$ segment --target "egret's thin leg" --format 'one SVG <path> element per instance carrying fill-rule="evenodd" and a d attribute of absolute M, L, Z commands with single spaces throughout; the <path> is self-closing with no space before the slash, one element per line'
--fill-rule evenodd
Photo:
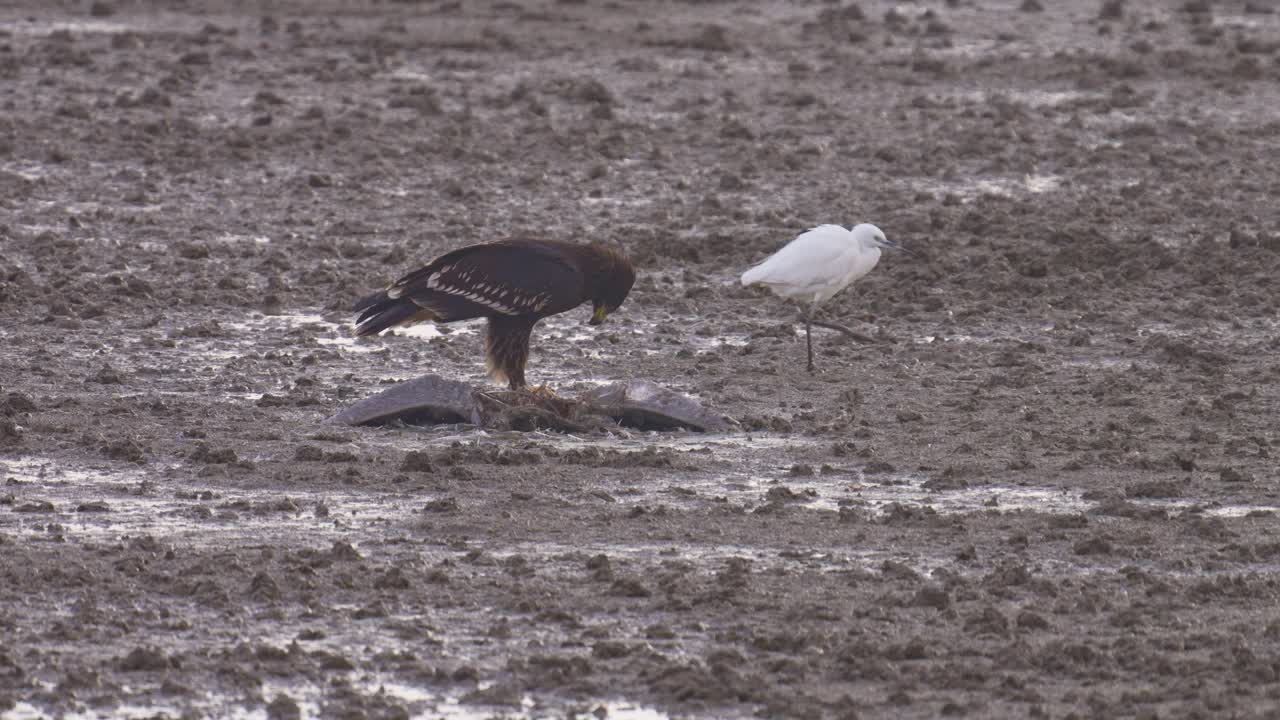
<path fill-rule="evenodd" d="M 806 338 L 808 359 L 808 371 L 812 374 L 815 370 L 814 359 L 811 336 L 812 312 L 812 307 L 805 315 Z"/>

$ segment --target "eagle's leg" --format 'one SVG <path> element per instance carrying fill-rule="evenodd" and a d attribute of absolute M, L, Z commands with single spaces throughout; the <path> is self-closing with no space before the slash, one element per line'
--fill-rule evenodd
<path fill-rule="evenodd" d="M 526 384 L 524 370 L 528 358 L 531 332 L 536 320 L 525 317 L 491 316 L 488 320 L 488 332 L 486 338 L 486 363 L 489 375 L 497 382 L 507 381 L 509 389 L 516 390 L 524 388 Z"/>

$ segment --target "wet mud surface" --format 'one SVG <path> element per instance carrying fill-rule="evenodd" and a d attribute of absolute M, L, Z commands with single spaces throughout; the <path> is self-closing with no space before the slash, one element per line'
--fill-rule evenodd
<path fill-rule="evenodd" d="M 1273 451 L 1280 408 L 1276 278 L 1279 274 L 1280 18 L 1267 2 L 651 3 L 552 2 L 272 3 L 267 15 L 241 4 L 117 2 L 9 3 L 0 15 L 0 717 L 812 717 L 1274 717 L 1280 710 L 1280 476 Z M 587 328 L 588 309 L 553 318 L 536 331 L 529 380 L 570 393 L 641 378 L 698 398 L 742 424 L 732 434 L 488 432 L 464 426 L 353 428 L 324 422 L 342 407 L 425 372 L 478 383 L 484 371 L 475 327 L 423 328 L 354 343 L 346 309 L 354 299 L 436 254 L 464 244 L 525 235 L 623 243 L 642 270 L 629 303 L 601 329 Z M 817 330 L 818 373 L 807 375 L 795 307 L 736 283 L 737 273 L 810 225 L 872 221 L 917 255 L 895 255 L 825 307 L 826 316 L 875 338 L 867 344 Z"/>

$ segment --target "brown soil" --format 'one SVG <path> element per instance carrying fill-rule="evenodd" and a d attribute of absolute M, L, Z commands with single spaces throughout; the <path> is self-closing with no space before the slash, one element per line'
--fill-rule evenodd
<path fill-rule="evenodd" d="M 0 716 L 91 715 L 405 717 L 584 714 L 795 717 L 1274 717 L 1280 713 L 1280 473 L 1272 453 L 1280 409 L 1276 276 L 1280 276 L 1280 17 L 1267 2 L 580 2 L 274 2 L 265 16 L 242 2 L 64 1 L 0 11 L 0 624 Z M 588 309 L 552 320 L 536 338 L 528 377 L 566 391 L 636 376 L 693 394 L 742 423 L 742 433 L 703 441 L 680 434 L 486 434 L 464 428 L 341 428 L 322 421 L 348 403 L 425 371 L 481 382 L 480 339 L 470 331 L 347 342 L 350 302 L 436 254 L 469 243 L 526 235 L 623 243 L 643 270 L 628 304 L 601 330 L 585 327 Z M 917 254 L 895 255 L 824 309 L 875 342 L 818 330 L 818 373 L 807 375 L 793 306 L 735 282 L 736 274 L 810 225 L 873 221 Z"/>

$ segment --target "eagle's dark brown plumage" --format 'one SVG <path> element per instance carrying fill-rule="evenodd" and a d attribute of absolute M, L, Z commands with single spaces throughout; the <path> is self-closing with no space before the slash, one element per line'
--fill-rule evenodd
<path fill-rule="evenodd" d="M 356 335 L 372 335 L 390 327 L 429 320 L 440 323 L 485 317 L 489 321 L 485 347 L 489 374 L 499 382 L 506 381 L 511 389 L 524 388 L 531 330 L 540 319 L 570 310 L 590 300 L 594 310 L 590 323 L 597 325 L 624 302 L 636 277 L 630 260 L 619 250 L 603 245 L 582 245 L 564 242 L 515 240 L 476 245 L 455 250 L 404 276 L 386 289 L 358 301 L 353 310 L 358 313 Z"/>

